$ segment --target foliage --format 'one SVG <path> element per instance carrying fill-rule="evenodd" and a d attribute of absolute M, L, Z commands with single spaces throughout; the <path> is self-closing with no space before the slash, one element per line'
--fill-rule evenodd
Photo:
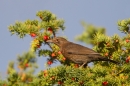
<path fill-rule="evenodd" d="M 83 42 L 93 45 L 93 49 L 98 52 L 105 57 L 120 62 L 120 66 L 112 63 L 106 62 L 94 62 L 94 63 L 93 67 L 89 67 L 83 68 L 79 67 L 80 65 L 72 63 L 71 63 L 63 56 L 58 47 L 54 44 L 48 44 L 46 41 L 54 37 L 56 37 L 56 34 L 60 29 L 63 30 L 65 29 L 63 20 L 57 18 L 55 14 L 54 14 L 49 11 L 38 11 L 36 15 L 41 19 L 39 20 L 27 20 L 24 22 L 17 22 L 13 25 L 9 25 L 9 30 L 13 36 L 15 33 L 18 37 L 22 38 L 27 37 L 25 36 L 30 35 L 33 39 L 30 46 L 30 51 L 27 52 L 22 55 L 18 55 L 17 62 L 10 62 L 8 68 L 7 72 L 8 72 L 7 80 L 0 80 L 0 86 L 96 86 L 129 86 L 130 78 L 130 72 L 129 74 L 130 68 L 130 53 L 129 55 L 130 49 L 130 38 L 129 29 L 130 19 L 122 20 L 118 22 L 118 26 L 120 31 L 125 33 L 126 34 L 124 37 L 120 37 L 120 36 L 116 34 L 112 36 L 109 36 L 105 35 L 105 28 L 96 27 L 92 25 L 89 25 L 83 22 L 82 21 L 82 26 L 83 24 L 85 30 L 81 35 L 77 36 L 77 40 Z M 47 60 L 47 65 L 49 66 L 55 62 L 58 61 L 62 64 L 61 65 L 53 68 L 49 67 L 45 70 L 41 70 L 36 76 L 34 73 L 37 68 L 38 68 L 37 63 L 37 56 L 49 57 Z M 43 49 L 42 45 L 46 45 L 51 48 L 49 49 Z M 14 66 L 17 65 L 18 71 Z"/>
<path fill-rule="evenodd" d="M 94 36 L 93 35 L 97 33 L 97 32 L 103 34 L 105 34 L 106 30 L 105 32 L 105 28 L 101 27 L 96 27 L 90 24 L 86 24 L 83 20 L 81 23 L 84 28 L 84 29 L 83 33 L 77 36 L 76 35 L 76 40 L 89 44 L 94 45 L 93 41 L 94 42 L 93 40 Z"/>

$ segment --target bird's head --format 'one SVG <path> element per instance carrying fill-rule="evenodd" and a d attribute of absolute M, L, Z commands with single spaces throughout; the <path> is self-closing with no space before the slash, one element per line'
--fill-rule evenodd
<path fill-rule="evenodd" d="M 62 47 L 62 45 L 68 42 L 65 38 L 61 37 L 54 37 L 54 38 L 46 41 L 46 42 L 51 43 L 53 43 L 60 47 Z"/>

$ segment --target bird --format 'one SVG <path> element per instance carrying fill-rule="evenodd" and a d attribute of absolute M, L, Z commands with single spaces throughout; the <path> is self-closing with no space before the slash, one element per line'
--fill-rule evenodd
<path fill-rule="evenodd" d="M 54 43 L 55 44 L 59 47 L 61 52 L 63 56 L 74 63 L 81 65 L 82 68 L 84 66 L 91 62 L 98 61 L 107 61 L 117 64 L 119 64 L 119 62 L 109 59 L 105 57 L 104 57 L 98 53 L 91 49 L 87 47 L 83 46 L 82 45 L 71 42 L 62 37 L 55 37 L 53 38 L 46 41 L 46 42 L 50 43 Z"/>

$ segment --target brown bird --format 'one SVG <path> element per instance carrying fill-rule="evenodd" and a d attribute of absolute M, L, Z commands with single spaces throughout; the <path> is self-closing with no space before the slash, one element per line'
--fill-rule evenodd
<path fill-rule="evenodd" d="M 108 61 L 112 62 L 116 64 L 120 64 L 119 63 L 115 61 L 102 56 L 98 53 L 91 49 L 78 44 L 73 43 L 68 41 L 64 38 L 60 37 L 56 37 L 54 38 L 46 41 L 49 42 L 50 42 L 55 44 L 59 47 L 61 52 L 63 55 L 65 57 L 71 61 L 77 64 L 80 64 L 81 66 L 81 67 L 86 65 L 90 62 L 97 61 Z"/>

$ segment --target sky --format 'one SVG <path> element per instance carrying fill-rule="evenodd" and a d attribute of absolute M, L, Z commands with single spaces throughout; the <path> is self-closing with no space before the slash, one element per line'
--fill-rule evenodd
<path fill-rule="evenodd" d="M 97 0 L 99 1 L 93 0 L 45 0 L 0 0 L 0 48 L 0 76 L 5 77 L 6 77 L 6 73 L 7 67 L 9 62 L 12 61 L 16 60 L 18 54 L 22 54 L 24 52 L 28 51 L 30 46 L 30 42 L 32 39 L 28 36 L 23 39 L 18 38 L 16 35 L 11 36 L 10 31 L 9 33 L 8 27 L 10 24 L 14 24 L 17 21 L 24 21 L 28 19 L 38 19 L 38 17 L 36 17 L 36 13 L 41 10 L 48 10 L 57 15 L 57 17 L 65 20 L 65 26 L 66 28 L 64 32 L 60 33 L 57 34 L 60 36 L 64 36 L 68 37 L 68 40 L 74 42 L 82 44 L 83 43 L 77 42 L 74 39 L 75 37 L 83 32 L 83 28 L 80 21 L 84 21 L 90 24 L 101 27 L 105 27 L 108 35 L 119 34 L 121 37 L 122 35 L 118 29 L 117 25 L 117 21 L 120 20 L 130 18 L 130 9 L 129 11 L 130 5 L 129 6 L 130 0 L 105 0 L 107 1 L 101 0 Z M 38 57 L 39 71 L 45 69 L 46 58 L 42 57 Z M 58 63 L 54 65 L 60 65 Z"/>

